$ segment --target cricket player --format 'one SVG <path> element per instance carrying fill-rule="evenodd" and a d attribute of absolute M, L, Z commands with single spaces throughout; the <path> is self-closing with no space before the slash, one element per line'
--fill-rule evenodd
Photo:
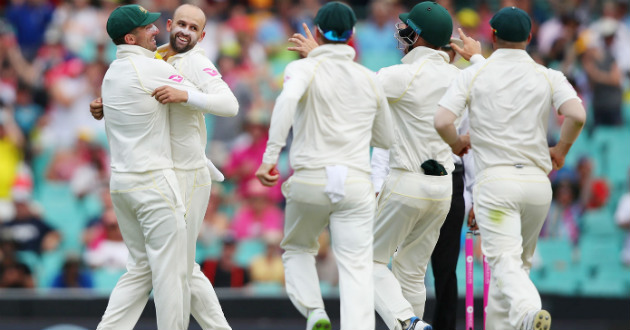
<path fill-rule="evenodd" d="M 389 329 L 432 329 L 423 319 L 426 297 L 424 281 L 426 269 L 451 203 L 453 161 L 449 146 L 437 135 L 433 126 L 433 118 L 439 100 L 450 84 L 459 73 L 459 69 L 450 64 L 449 54 L 439 50 L 441 46 L 449 44 L 453 28 L 452 20 L 447 10 L 439 4 L 429 1 L 416 4 L 409 13 L 400 14 L 401 23 L 397 24 L 396 36 L 405 53 L 401 64 L 381 69 L 377 76 L 383 87 L 391 109 L 395 130 L 395 141 L 389 151 L 389 163 L 390 171 L 379 195 L 374 227 L 374 257 L 375 307 Z M 387 266 L 393 256 L 391 270 Z"/>
<path fill-rule="evenodd" d="M 538 236 L 549 208 L 552 196 L 551 186 L 547 175 L 552 168 L 557 169 L 563 166 L 565 156 L 581 131 L 585 121 L 585 111 L 575 91 L 562 73 L 537 65 L 524 49 L 531 39 L 531 20 L 525 11 L 514 7 L 505 7 L 496 13 L 490 21 L 495 51 L 486 61 L 471 66 L 462 71 L 440 101 L 435 118 L 435 128 L 456 154 L 469 145 L 456 131 L 453 123 L 468 105 L 470 112 L 470 143 L 474 151 L 476 182 L 473 190 L 475 216 L 482 238 L 481 247 L 492 271 L 486 321 L 489 329 L 539 330 L 550 329 L 551 317 L 542 307 L 539 293 L 528 276 Z M 549 149 L 546 138 L 547 119 L 552 108 L 564 116 L 559 143 Z"/>
<path fill-rule="evenodd" d="M 118 46 L 117 60 L 110 65 L 103 84 L 103 99 L 106 127 L 112 155 L 112 198 L 122 232 L 131 255 L 127 273 L 122 276 L 113 292 L 99 329 L 132 329 L 144 307 L 152 287 L 154 292 L 159 329 L 187 329 L 191 301 L 188 282 L 196 291 L 203 290 L 193 296 L 193 303 L 197 305 L 193 312 L 200 323 L 207 323 L 206 327 L 229 329 L 210 284 L 195 280 L 190 254 L 189 237 L 195 224 L 185 223 L 184 215 L 191 203 L 185 203 L 180 196 L 185 195 L 192 201 L 195 190 L 201 190 L 207 204 L 210 185 L 210 174 L 207 168 L 201 133 L 205 128 L 197 116 L 181 113 L 178 118 L 176 109 L 169 112 L 168 102 L 186 102 L 190 107 L 209 112 L 237 113 L 237 102 L 233 109 L 217 102 L 226 100 L 211 94 L 199 93 L 193 84 L 184 79 L 174 67 L 161 60 L 154 60 L 155 36 L 159 32 L 152 23 L 160 15 L 151 13 L 136 5 L 118 7 L 110 16 L 107 27 L 108 33 Z M 171 144 L 178 149 L 178 144 L 171 141 L 170 120 L 186 126 L 185 130 L 195 133 L 180 136 L 179 145 L 188 147 L 187 159 L 179 159 L 178 175 L 174 174 Z M 176 231 L 171 223 L 156 217 L 156 208 L 175 214 Z M 200 26 L 206 19 L 184 11 L 184 21 Z M 163 172 L 169 186 L 162 187 L 154 174 Z M 180 28 L 189 30 L 180 39 L 192 39 L 190 33 L 191 27 Z M 178 282 L 157 280 L 176 276 Z M 196 213 L 203 212 L 192 208 L 187 212 Z M 184 189 L 180 191 L 178 181 L 182 182 Z M 197 267 L 198 276 L 203 276 Z"/>
<path fill-rule="evenodd" d="M 315 257 L 319 248 L 317 238 L 326 225 L 330 226 L 332 246 L 339 268 L 341 305 L 341 330 L 375 329 L 372 266 L 372 229 L 375 206 L 374 192 L 370 181 L 369 144 L 388 149 L 391 143 L 391 117 L 384 93 L 373 72 L 353 61 L 356 54 L 353 48 L 347 45 L 353 33 L 356 17 L 351 8 L 339 2 L 330 2 L 320 8 L 313 22 L 317 25 L 316 38 L 321 45 L 309 53 L 307 57 L 290 63 L 286 68 L 283 89 L 274 106 L 267 146 L 262 162 L 256 174 L 264 185 L 273 186 L 280 180 L 275 167 L 281 149 L 285 144 L 291 126 L 294 136 L 290 154 L 290 160 L 295 172 L 283 185 L 283 193 L 286 198 L 285 233 L 281 246 L 285 251 L 283 255 L 287 292 L 293 304 L 307 319 L 307 329 L 330 329 L 330 320 L 325 311 L 315 265 Z"/>

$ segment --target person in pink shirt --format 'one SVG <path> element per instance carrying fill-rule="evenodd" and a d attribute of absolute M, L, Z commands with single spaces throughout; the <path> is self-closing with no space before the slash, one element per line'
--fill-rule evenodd
<path fill-rule="evenodd" d="M 236 239 L 239 240 L 272 237 L 282 236 L 284 213 L 277 205 L 271 202 L 271 198 L 268 190 L 255 177 L 246 182 L 244 193 L 246 198 L 244 202 L 235 214 L 231 228 Z"/>

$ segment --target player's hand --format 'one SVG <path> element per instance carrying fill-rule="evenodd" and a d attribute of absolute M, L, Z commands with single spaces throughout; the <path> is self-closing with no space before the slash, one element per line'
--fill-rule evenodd
<path fill-rule="evenodd" d="M 275 164 L 262 163 L 256 172 L 256 176 L 264 186 L 272 187 L 272 186 L 276 185 L 279 180 L 280 176 Z"/>
<path fill-rule="evenodd" d="M 475 218 L 474 207 L 471 207 L 471 208 L 468 215 L 467 224 L 469 228 L 471 231 L 475 231 L 479 230 L 477 223 Z"/>
<path fill-rule="evenodd" d="M 188 101 L 188 92 L 174 88 L 170 86 L 162 86 L 157 88 L 153 91 L 152 96 L 159 102 L 163 104 L 174 103 L 182 103 Z"/>
<path fill-rule="evenodd" d="M 295 46 L 287 47 L 287 50 L 291 51 L 295 51 L 299 53 L 301 57 L 307 57 L 308 53 L 318 46 L 318 45 L 306 23 L 301 23 L 305 31 L 306 37 L 299 33 L 295 33 L 292 37 L 287 40 L 290 42 L 296 45 Z"/>
<path fill-rule="evenodd" d="M 481 54 L 481 46 L 480 42 L 466 35 L 462 29 L 458 28 L 459 35 L 464 44 L 463 49 L 456 44 L 452 43 L 450 44 L 453 50 L 454 50 L 459 54 L 466 60 L 469 61 L 472 56 L 476 54 Z"/>
<path fill-rule="evenodd" d="M 558 170 L 564 166 L 565 158 L 571 146 L 571 144 L 566 143 L 560 140 L 554 147 L 550 147 L 549 150 L 553 168 L 554 170 Z"/>
<path fill-rule="evenodd" d="M 91 114 L 95 119 L 100 120 L 104 117 L 102 98 L 98 98 L 94 99 L 90 104 L 90 110 Z"/>
<path fill-rule="evenodd" d="M 453 153 L 461 157 L 462 156 L 467 153 L 470 148 L 470 139 L 469 134 L 465 134 L 467 135 L 458 135 L 457 139 L 454 143 L 450 145 L 451 148 Z"/>

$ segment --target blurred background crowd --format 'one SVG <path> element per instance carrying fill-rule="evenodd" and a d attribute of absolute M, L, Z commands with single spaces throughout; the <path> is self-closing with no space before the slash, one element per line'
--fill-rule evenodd
<path fill-rule="evenodd" d="M 115 58 L 115 47 L 104 31 L 109 12 L 126 2 L 119 0 L 1 0 L 0 9 L 0 288 L 90 288 L 109 292 L 124 270 L 127 255 L 108 192 L 109 160 L 103 121 L 93 120 L 89 112 L 89 102 L 100 95 L 100 85 L 109 63 Z M 439 0 L 453 16 L 455 25 L 483 44 L 485 56 L 492 52 L 489 18 L 503 6 L 517 6 L 527 11 L 533 19 L 533 39 L 528 50 L 536 62 L 562 71 L 577 90 L 588 111 L 587 127 L 570 152 L 564 169 L 551 173 L 555 197 L 543 230 L 532 277 L 543 293 L 576 295 L 630 296 L 630 171 L 630 23 L 629 0 Z M 209 138 L 207 154 L 228 178 L 224 183 L 215 183 L 197 246 L 197 261 L 216 287 L 243 287 L 280 292 L 284 278 L 279 244 L 283 234 L 283 199 L 279 187 L 267 189 L 255 179 L 254 172 L 262 160 L 273 103 L 281 88 L 284 67 L 298 56 L 286 50 L 289 36 L 302 31 L 301 22 L 310 25 L 323 0 L 196 0 L 207 16 L 206 36 L 200 43 L 240 102 L 239 115 L 234 118 L 206 117 Z M 400 62 L 402 55 L 393 36 L 398 13 L 409 10 L 417 1 L 392 0 L 348 1 L 359 17 L 352 45 L 357 51 L 357 61 L 375 71 Z M 318 269 L 323 290 L 335 290 L 338 275 L 326 232 L 321 236 Z M 164 26 L 181 0 L 138 0 L 147 10 L 161 12 L 159 44 L 169 42 Z M 554 114 L 548 120 L 550 145 L 557 139 L 562 118 Z M 278 167 L 285 180 L 291 172 L 286 149 Z M 455 64 L 464 68 L 468 63 L 461 59 Z M 429 270 L 428 291 L 433 290 Z M 463 279 L 463 261 L 458 272 Z"/>

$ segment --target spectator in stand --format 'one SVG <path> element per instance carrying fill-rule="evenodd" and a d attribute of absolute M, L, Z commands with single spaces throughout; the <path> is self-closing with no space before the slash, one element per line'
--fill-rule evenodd
<path fill-rule="evenodd" d="M 269 114 L 263 110 L 250 110 L 246 116 L 245 129 L 245 134 L 238 138 L 229 157 L 227 162 L 222 169 L 225 177 L 235 182 L 237 186 L 237 194 L 239 198 L 246 198 L 248 186 L 253 178 L 255 180 L 255 172 L 259 165 L 265 150 L 268 137 L 268 133 L 270 118 Z M 273 202 L 279 203 L 282 199 L 281 184 L 274 187 L 265 189 L 265 194 L 269 196 Z"/>
<path fill-rule="evenodd" d="M 603 178 L 593 178 L 593 160 L 588 156 L 582 156 L 578 161 L 576 170 L 579 189 L 579 202 L 584 210 L 593 209 L 597 209 L 603 206 L 608 202 L 610 191 L 607 181 Z"/>
<path fill-rule="evenodd" d="M 5 11 L 5 15 L 12 25 L 16 34 L 18 43 L 26 59 L 30 61 L 34 58 L 41 45 L 43 44 L 45 32 L 52 19 L 53 8 L 50 2 L 46 0 L 12 0 Z"/>
<path fill-rule="evenodd" d="M 53 281 L 52 286 L 54 288 L 93 288 L 93 281 L 91 275 L 87 270 L 83 268 L 83 264 L 78 256 L 68 255 L 60 272 Z"/>
<path fill-rule="evenodd" d="M 387 0 L 373 0 L 369 6 L 369 17 L 361 22 L 357 23 L 355 36 L 358 56 L 361 64 L 374 71 L 378 71 L 380 68 L 400 63 L 401 52 L 396 48 L 396 39 L 392 38 L 392 27 L 396 24 L 397 20 L 395 13 L 394 2 Z"/>
<path fill-rule="evenodd" d="M 40 254 L 47 251 L 53 251 L 58 247 L 62 236 L 54 229 L 43 221 L 38 214 L 33 211 L 30 198 L 30 193 L 26 192 L 14 196 L 15 215 L 14 219 L 2 225 L 3 234 L 6 235 L 16 243 L 17 250 L 22 251 L 31 251 Z"/>
<path fill-rule="evenodd" d="M 577 188 L 575 184 L 569 180 L 564 179 L 557 183 L 553 190 L 554 195 L 547 218 L 543 226 L 540 237 L 559 238 L 569 239 L 576 247 L 578 242 L 580 234 L 580 228 L 579 221 L 582 211 L 580 204 L 576 201 L 577 192 Z"/>
<path fill-rule="evenodd" d="M 10 238 L 0 237 L 0 288 L 35 288 L 35 283 L 30 268 L 25 264 L 18 261 L 15 254 L 16 250 L 16 243 Z"/>
<path fill-rule="evenodd" d="M 72 188 L 76 195 L 81 196 L 91 190 L 86 181 L 95 180 L 91 182 L 96 186 L 108 178 L 109 163 L 108 158 L 104 149 L 93 141 L 93 134 L 89 131 L 82 130 L 79 133 L 74 146 L 70 148 L 56 149 L 56 152 L 47 170 L 46 178 L 51 181 L 70 182 L 74 179 Z"/>
<path fill-rule="evenodd" d="M 264 254 L 257 256 L 253 258 L 250 267 L 251 280 L 254 282 L 263 283 L 273 283 L 284 284 L 284 268 L 282 260 L 282 250 L 279 245 L 282 237 L 280 236 L 272 237 L 270 236 L 265 238 L 266 249 Z"/>
<path fill-rule="evenodd" d="M 613 48 L 619 24 L 614 18 L 605 18 L 597 25 L 601 40 L 598 40 L 589 47 L 582 58 L 582 65 L 588 77 L 592 91 L 591 103 L 593 112 L 594 126 L 617 126 L 622 124 L 621 110 L 622 106 L 622 72 L 618 65 L 618 60 L 614 58 Z"/>
<path fill-rule="evenodd" d="M 129 253 L 124 241 L 120 230 L 113 207 L 105 210 L 102 220 L 104 231 L 104 237 L 102 241 L 95 246 L 87 250 L 84 257 L 86 264 L 93 268 L 106 268 L 124 270 L 126 267 Z"/>
<path fill-rule="evenodd" d="M 2 106 L 0 109 L 0 223 L 6 222 L 12 218 L 15 212 L 11 196 L 11 188 L 16 178 L 19 164 L 23 157 L 22 149 L 24 145 L 24 139 L 23 135 L 15 122 L 12 108 Z"/>
<path fill-rule="evenodd" d="M 621 252 L 621 259 L 623 264 L 630 267 L 630 192 L 627 191 L 619 200 L 615 214 L 615 219 L 618 226 L 623 229 L 629 232 L 625 240 L 624 246 Z M 629 184 L 630 187 L 630 169 L 628 172 Z"/>
<path fill-rule="evenodd" d="M 206 260 L 201 266 L 202 271 L 211 282 L 214 287 L 225 287 L 240 288 L 246 286 L 250 281 L 250 277 L 249 270 L 238 266 L 235 262 L 235 254 L 237 246 L 236 240 L 231 236 L 226 236 L 223 241 L 223 246 L 221 254 L 217 260 Z"/>
<path fill-rule="evenodd" d="M 105 211 L 113 208 L 109 187 L 108 185 L 101 187 L 100 194 L 100 200 L 102 207 L 103 212 L 98 216 L 90 220 L 87 225 L 84 231 L 82 236 L 83 242 L 87 249 L 91 249 L 96 248 L 105 237 L 105 230 L 104 226 L 103 217 L 106 213 Z"/>
<path fill-rule="evenodd" d="M 221 208 L 225 200 L 223 188 L 220 184 L 213 184 L 211 190 L 211 195 L 203 221 L 200 230 L 199 236 L 197 243 L 206 247 L 210 246 L 217 241 L 221 241 L 228 231 L 230 223 L 230 218 Z"/>
<path fill-rule="evenodd" d="M 266 237 L 275 237 L 282 236 L 284 213 L 270 198 L 268 189 L 263 186 L 256 178 L 252 178 L 247 182 L 244 193 L 245 199 L 243 203 L 235 214 L 231 228 L 237 240 L 252 239 L 263 239 Z"/>

